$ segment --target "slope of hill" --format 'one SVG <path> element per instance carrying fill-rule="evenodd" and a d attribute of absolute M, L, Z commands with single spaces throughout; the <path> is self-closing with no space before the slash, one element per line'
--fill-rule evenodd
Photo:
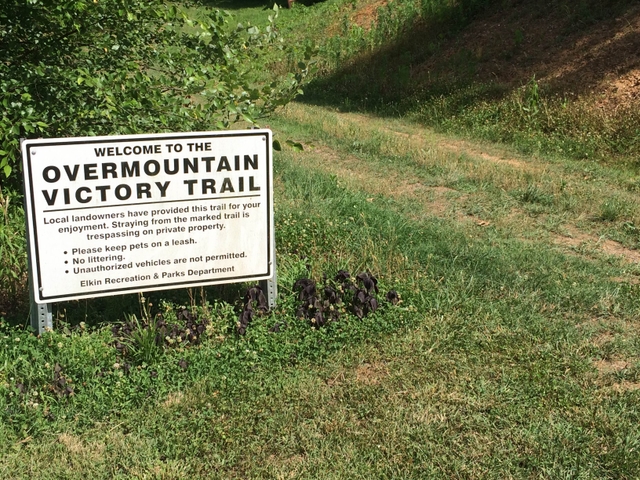
<path fill-rule="evenodd" d="M 591 0 L 577 3 L 554 1 L 532 3 L 514 0 L 506 2 L 489 2 L 467 15 L 454 9 L 434 18 L 423 13 L 402 24 L 395 36 L 390 35 L 390 25 L 399 23 L 396 2 L 359 2 L 357 8 L 344 14 L 341 24 L 350 23 L 349 33 L 369 28 L 377 29 L 379 38 L 386 38 L 383 45 L 365 54 L 354 56 L 328 76 L 317 80 L 303 100 L 412 116 L 422 122 L 445 130 L 519 145 L 525 151 L 547 151 L 582 158 L 616 159 L 630 165 L 640 150 L 640 2 L 602 1 Z"/>
<path fill-rule="evenodd" d="M 537 31 L 526 20 L 534 11 L 523 2 L 499 1 L 501 12 L 479 9 L 463 22 L 455 11 L 443 10 L 439 22 L 393 23 L 394 12 L 413 1 L 331 0 L 305 8 L 302 4 L 282 13 L 282 27 L 304 36 L 324 36 L 322 70 L 305 101 L 290 104 L 268 121 L 277 138 L 293 140 L 273 156 L 274 219 L 278 270 L 278 306 L 263 313 L 257 300 L 250 324 L 243 326 L 250 300 L 237 285 L 81 301 L 57 304 L 55 330 L 38 337 L 0 321 L 0 478 L 220 478 L 354 479 L 359 478 L 531 479 L 535 478 L 640 479 L 640 200 L 640 178 L 623 169 L 560 155 L 523 155 L 509 146 L 458 138 L 413 121 L 417 119 L 457 133 L 486 134 L 478 125 L 499 126 L 516 138 L 568 138 L 568 133 L 549 128 L 558 118 L 593 135 L 599 132 L 575 112 L 619 112 L 628 108 L 631 128 L 638 128 L 633 116 L 634 90 L 626 82 L 619 101 L 610 87 L 636 69 L 632 46 L 636 34 L 623 28 L 614 50 L 630 49 L 617 63 L 606 52 L 594 63 L 576 52 L 589 48 L 593 56 L 608 44 L 595 38 L 603 25 L 621 18 L 633 25 L 638 5 L 589 0 L 580 3 L 595 8 L 581 13 L 569 4 L 546 2 L 557 14 L 541 13 Z M 348 272 L 363 272 L 379 293 L 380 304 L 366 316 L 346 303 L 365 294 L 338 280 Z M 386 44 L 400 32 L 400 42 L 353 58 L 351 47 Z M 257 0 L 223 0 L 236 6 L 250 4 L 245 18 L 264 14 Z M 582 67 L 593 74 L 590 87 L 569 89 Z M 566 32 L 567 47 L 543 37 L 545 31 Z M 591 66 L 608 63 L 607 72 L 627 61 L 619 73 L 593 72 Z M 552 29 L 564 4 L 568 20 Z M 515 41 L 519 46 L 504 59 L 502 50 Z M 450 0 L 421 0 L 420 5 L 454 3 Z M 381 30 L 365 30 L 377 16 Z M 391 288 L 398 303 L 381 298 Z M 484 4 L 486 0 L 456 0 L 464 4 Z M 335 106 L 376 112 L 343 112 Z M 613 16 L 598 5 L 619 8 Z M 407 113 L 404 119 L 379 113 Z M 111 329 L 117 317 L 129 320 Z M 563 53 L 576 63 L 558 61 Z M 208 248 L 218 248 L 214 234 Z"/>

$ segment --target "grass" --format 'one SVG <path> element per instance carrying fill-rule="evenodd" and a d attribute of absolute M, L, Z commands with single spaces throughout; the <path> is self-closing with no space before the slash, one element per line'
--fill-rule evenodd
<path fill-rule="evenodd" d="M 392 144 L 393 132 L 413 132 L 412 124 L 386 122 L 386 132 L 358 117 L 293 105 L 285 116 L 272 122 L 277 132 L 307 145 L 302 154 L 286 149 L 276 159 L 276 226 L 281 298 L 274 314 L 255 318 L 244 336 L 236 336 L 233 304 L 195 302 L 198 314 L 211 319 L 212 328 L 199 346 L 168 348 L 153 364 L 143 363 L 126 371 L 109 329 L 60 328 L 39 339 L 3 326 L 4 400 L 2 473 L 4 477 L 112 477 L 277 478 L 290 475 L 300 478 L 527 478 L 531 477 L 632 478 L 638 476 L 637 444 L 639 362 L 637 268 L 601 253 L 574 250 L 546 241 L 539 215 L 564 215 L 568 224 L 578 219 L 590 199 L 577 196 L 574 212 L 562 212 L 558 203 L 533 201 L 545 187 L 542 178 L 567 165 L 552 163 L 518 181 L 527 199 L 498 191 L 521 165 L 507 163 L 489 177 L 473 154 L 461 157 L 440 148 L 403 142 L 404 152 Z M 348 315 L 325 328 L 313 329 L 309 321 L 295 318 L 294 281 L 303 276 L 318 277 L 341 268 L 376 272 L 383 290 L 395 288 L 404 300 L 397 306 L 387 305 L 362 321 Z M 436 214 L 427 208 L 431 197 L 398 188 L 400 183 L 416 184 L 428 181 L 431 189 L 446 186 L 449 206 Z M 541 204 L 547 213 L 526 212 L 517 222 L 518 237 L 504 221 L 511 216 L 500 197 L 515 209 Z M 492 224 L 481 226 L 464 210 L 479 199 Z M 565 174 L 566 188 L 591 183 Z M 74 388 L 71 396 L 60 392 L 60 377 Z M 604 185 L 617 179 L 603 171 L 598 181 Z M 445 170 L 451 158 L 458 160 L 460 171 Z M 177 307 L 166 305 L 157 309 L 169 315 Z M 152 293 L 146 299 L 159 306 Z M 367 127 L 381 132 L 367 135 Z"/>
<path fill-rule="evenodd" d="M 334 36 L 317 40 L 322 46 L 321 75 L 306 89 L 305 102 L 336 107 L 349 111 L 368 111 L 379 115 L 408 117 L 442 132 L 514 145 L 524 154 L 541 153 L 622 165 L 635 171 L 639 145 L 637 131 L 637 104 L 612 101 L 616 108 L 602 107 L 601 101 L 606 92 L 588 90 L 579 75 L 573 76 L 565 71 L 549 72 L 548 65 L 530 58 L 546 58 L 548 64 L 556 58 L 578 57 L 584 52 L 572 52 L 569 39 L 590 44 L 602 25 L 615 27 L 613 19 L 635 11 L 629 2 L 615 1 L 608 2 L 588 1 L 573 5 L 566 2 L 548 2 L 543 14 L 513 2 L 469 1 L 452 4 L 435 0 L 422 2 L 390 2 L 370 15 L 376 22 L 372 28 L 344 5 L 336 1 Z M 607 73 L 614 75 L 627 56 L 614 48 L 607 56 L 605 71 L 593 64 L 600 75 L 592 80 L 596 83 L 605 80 Z M 552 26 L 559 36 L 549 36 L 540 52 L 534 42 L 542 25 Z M 598 55 L 592 52 L 583 57 L 587 63 Z M 505 40 L 505 35 L 513 35 L 512 44 Z M 566 83 L 555 82 L 556 76 Z M 523 29 L 532 30 L 529 37 Z M 472 30 L 474 20 L 478 26 Z"/>
<path fill-rule="evenodd" d="M 275 311 L 253 317 L 244 336 L 236 333 L 244 286 L 231 285 L 197 291 L 147 292 L 144 298 L 126 296 L 56 305 L 56 329 L 38 338 L 6 321 L 0 322 L 0 476 L 4 478 L 554 478 L 639 478 L 640 371 L 638 233 L 637 179 L 632 172 L 606 164 L 577 162 L 565 156 L 523 155 L 519 149 L 449 137 L 408 121 L 295 103 L 269 121 L 277 136 L 303 144 L 303 152 L 286 147 L 276 155 L 274 188 L 279 299 Z M 332 277 L 339 270 L 372 272 L 378 279 L 380 308 L 362 319 L 348 312 L 321 329 L 296 314 L 300 298 L 293 285 L 301 277 Z M 284 14 L 302 19 L 352 6 L 329 0 L 308 8 L 299 6 Z M 382 299 L 393 288 L 403 300 L 395 306 Z M 113 330 L 117 318 L 130 324 Z M 194 339 L 195 325 L 203 328 Z"/>

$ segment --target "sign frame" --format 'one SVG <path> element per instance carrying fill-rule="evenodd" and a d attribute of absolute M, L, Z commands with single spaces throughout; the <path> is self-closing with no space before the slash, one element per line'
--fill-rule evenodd
<path fill-rule="evenodd" d="M 275 305 L 275 237 L 273 211 L 273 165 L 272 132 L 267 129 L 148 134 L 21 140 L 24 182 L 30 281 L 34 306 L 56 302 L 139 292 L 256 281 L 261 282 L 271 306 Z M 47 255 L 60 256 L 60 245 L 68 240 L 71 244 L 64 251 L 64 264 L 70 262 L 73 243 L 75 252 L 103 252 L 102 247 L 83 248 L 90 242 L 108 247 L 109 239 L 98 241 L 83 239 L 99 237 L 83 229 L 100 227 L 110 231 L 111 227 L 107 222 L 98 224 L 75 219 L 104 218 L 92 212 L 107 212 L 106 217 L 129 219 L 124 212 L 131 214 L 131 209 L 137 209 L 136 215 L 152 216 L 159 212 L 182 211 L 184 216 L 174 218 L 191 224 L 179 227 L 166 213 L 158 213 L 157 222 L 169 222 L 174 233 L 148 234 L 155 229 L 116 231 L 100 235 L 143 234 L 161 239 L 152 243 L 166 256 L 175 251 L 165 244 L 179 244 L 183 253 L 192 249 L 201 253 L 213 242 L 215 253 L 219 243 L 223 255 L 208 255 L 216 265 L 228 265 L 221 268 L 194 267 L 186 272 L 174 268 L 176 277 L 163 278 L 174 273 L 162 271 L 162 278 L 156 278 L 159 269 L 148 265 L 157 261 L 135 262 L 141 258 L 155 258 L 156 252 L 133 252 L 135 244 L 121 245 L 126 254 L 95 256 L 76 254 L 73 262 L 90 262 L 94 259 L 108 259 L 111 263 L 100 268 L 141 268 L 150 273 L 110 279 L 115 280 L 127 279 L 125 284 L 100 285 L 84 289 L 71 285 L 70 272 L 80 278 L 87 267 L 56 273 L 44 262 Z M 226 209 L 234 206 L 238 212 L 209 214 L 209 209 Z M 50 311 L 43 323 L 41 314 L 39 323 L 51 328 Z M 177 175 L 167 166 L 181 166 L 185 167 Z M 201 216 L 189 215 L 195 208 L 207 212 Z M 51 225 L 46 222 L 64 222 L 78 226 Z M 190 259 L 204 263 L 203 253 Z M 67 238 L 58 238 L 55 233 L 64 231 Z M 220 231 L 211 234 L 205 230 L 214 227 Z M 122 162 L 122 175 L 114 166 Z M 111 223 L 137 225 L 137 221 Z M 184 234 L 187 229 L 192 233 L 187 241 Z M 186 152 L 176 153 L 177 144 Z M 209 218 L 220 218 L 216 224 Z M 73 157 L 78 151 L 83 157 Z M 97 159 L 99 150 L 104 155 Z"/>

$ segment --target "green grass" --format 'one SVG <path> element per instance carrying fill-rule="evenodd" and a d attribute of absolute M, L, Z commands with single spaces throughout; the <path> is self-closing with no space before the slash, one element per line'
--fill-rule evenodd
<path fill-rule="evenodd" d="M 509 148 L 442 135 L 405 120 L 338 112 L 332 108 L 294 104 L 269 121 L 277 137 L 303 143 L 303 152 L 285 146 L 275 159 L 275 216 L 279 298 L 274 312 L 255 317 L 244 336 L 235 333 L 244 286 L 230 285 L 196 291 L 147 292 L 142 302 L 136 295 L 56 304 L 55 330 L 36 337 L 20 327 L 24 313 L 0 322 L 0 478 L 538 478 L 631 479 L 640 477 L 640 408 L 639 268 L 634 256 L 639 244 L 638 180 L 631 172 L 606 164 L 576 162 L 562 155 L 529 157 Z M 372 272 L 379 279 L 381 308 L 362 319 L 348 313 L 322 329 L 297 316 L 298 296 L 292 285 L 302 277 L 331 277 L 339 270 Z M 312 32 L 345 14 L 352 5 L 330 0 L 284 12 L 281 18 Z M 185 311 L 207 324 L 197 341 L 174 335 L 169 328 L 185 325 Z M 132 333 L 113 335 L 114 321 L 129 319 Z M 383 300 L 385 292 L 397 289 L 403 301 L 394 306 Z M 261 6 L 241 4 L 240 15 L 262 15 Z M 17 236 L 19 221 L 3 223 L 3 232 Z M 168 327 L 158 324 L 158 312 Z"/>
<path fill-rule="evenodd" d="M 336 107 L 348 111 L 365 111 L 392 117 L 408 117 L 442 132 L 513 145 L 525 154 L 542 153 L 583 160 L 614 163 L 637 171 L 637 158 L 640 147 L 638 132 L 638 109 L 635 103 L 602 109 L 596 105 L 601 98 L 577 82 L 566 89 L 549 79 L 541 80 L 535 76 L 545 72 L 545 64 L 527 58 L 526 48 L 531 48 L 532 41 L 521 32 L 530 25 L 522 26 L 513 16 L 531 23 L 531 31 L 538 31 L 535 22 L 562 19 L 562 35 L 578 42 L 597 34 L 597 26 L 632 11 L 632 5 L 624 1 L 553 2 L 536 6 L 535 11 L 524 8 L 516 11 L 517 2 L 468 1 L 453 3 L 434 0 L 422 2 L 390 2 L 377 10 L 377 22 L 373 28 L 353 24 L 354 15 L 348 8 L 349 2 L 335 2 L 334 22 L 328 37 L 321 35 L 315 37 L 321 51 L 320 74 L 306 89 L 305 102 Z M 514 46 L 500 45 L 503 50 L 485 54 L 482 38 L 475 43 L 464 37 L 465 28 L 475 22 L 492 24 L 497 10 L 508 24 L 514 24 Z M 523 66 L 516 76 L 490 75 L 486 71 L 494 60 L 500 65 L 510 58 L 513 64 Z M 558 55 L 577 56 L 571 50 L 571 42 L 563 42 L 559 36 L 556 42 L 550 41 L 547 47 Z M 617 62 L 624 63 L 625 55 L 620 53 L 620 59 L 612 60 L 611 75 L 615 75 Z M 304 32 L 326 32 L 321 22 Z"/>
<path fill-rule="evenodd" d="M 357 147 L 351 138 L 332 137 L 331 145 L 313 124 L 285 118 L 273 121 L 278 132 L 308 145 L 303 155 L 287 149 L 276 158 L 276 227 L 281 297 L 275 313 L 255 319 L 244 337 L 234 335 L 236 316 L 230 303 L 194 301 L 198 313 L 212 320 L 204 343 L 193 347 L 167 347 L 155 361 L 124 368 L 109 328 L 59 328 L 39 339 L 5 326 L 2 333 L 2 473 L 5 478 L 113 477 L 274 478 L 291 475 L 298 478 L 528 478 L 532 477 L 631 478 L 639 476 L 637 420 L 640 343 L 636 327 L 640 304 L 636 284 L 619 281 L 629 267 L 601 256 L 578 255 L 542 241 L 513 236 L 499 225 L 485 229 L 444 216 L 416 212 L 420 203 L 416 198 L 371 192 L 363 178 L 357 189 L 347 176 L 326 172 L 326 153 L 335 148 L 380 172 L 389 171 L 385 135 L 362 135 Z M 339 268 L 377 273 L 383 292 L 394 287 L 404 299 L 398 306 L 386 305 L 363 321 L 349 315 L 323 329 L 313 329 L 308 321 L 296 318 L 293 282 L 302 276 L 332 275 Z M 420 171 L 409 155 L 398 163 L 404 179 Z M 540 204 L 533 185 L 513 203 Z M 485 196 L 497 191 L 469 177 L 459 184 L 472 185 Z M 71 396 L 61 392 L 61 383 L 74 387 Z M 358 136 L 358 129 L 348 122 L 344 130 Z M 169 315 L 174 306 L 155 307 Z M 282 327 L 277 334 L 269 330 L 278 322 Z M 317 110 L 308 116 L 322 123 Z M 160 306 L 152 293 L 146 299 Z M 364 178 L 371 173 L 358 166 Z"/>

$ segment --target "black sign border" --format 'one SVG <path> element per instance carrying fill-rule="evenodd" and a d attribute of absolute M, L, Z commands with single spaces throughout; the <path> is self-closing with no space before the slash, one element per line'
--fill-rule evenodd
<path fill-rule="evenodd" d="M 29 251 L 30 265 L 34 282 L 37 277 L 34 293 L 38 303 L 44 303 L 94 298 L 147 291 L 158 291 L 174 289 L 262 280 L 274 277 L 273 264 L 274 266 L 275 244 L 273 218 L 272 178 L 273 170 L 271 136 L 271 130 L 246 130 L 248 131 L 215 132 L 127 135 L 108 137 L 86 137 L 51 139 L 24 140 L 22 150 L 27 154 L 23 161 L 23 175 L 29 186 L 29 191 L 24 194 L 29 195 L 31 211 L 31 215 L 26 215 L 29 243 L 33 240 L 35 245 L 31 246 L 35 252 L 36 260 L 31 259 L 31 251 Z M 30 148 L 65 145 L 92 144 L 151 141 L 209 138 L 216 137 L 229 138 L 265 136 L 265 148 L 267 188 L 267 269 L 265 273 L 223 278 L 214 280 L 206 279 L 199 281 L 183 281 L 154 286 L 140 287 L 142 286 L 123 287 L 96 292 L 46 296 L 41 294 L 42 281 L 39 245 L 37 234 L 35 199 L 31 152 Z M 180 202 L 181 200 L 167 202 L 151 202 L 155 204 Z M 226 196 L 223 198 L 239 198 L 244 196 Z"/>

